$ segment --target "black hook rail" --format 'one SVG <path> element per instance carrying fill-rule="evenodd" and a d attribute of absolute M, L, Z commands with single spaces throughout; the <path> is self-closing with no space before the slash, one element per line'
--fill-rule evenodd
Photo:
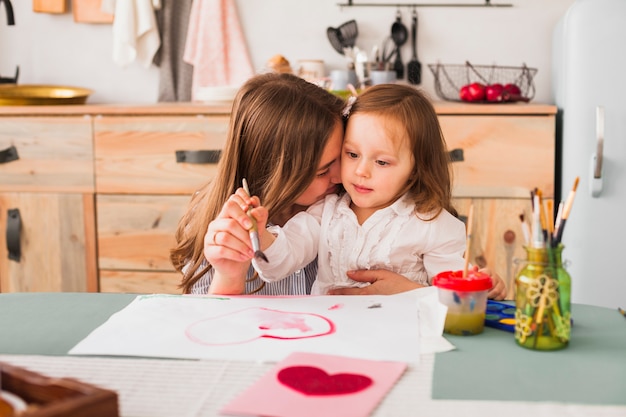
<path fill-rule="evenodd" d="M 341 7 L 396 7 L 394 8 L 407 7 L 413 8 L 420 7 L 512 7 L 512 4 L 497 4 L 491 3 L 491 0 L 486 0 L 482 3 L 477 3 L 473 4 L 469 3 L 356 3 L 352 0 L 348 0 L 348 3 L 338 3 L 337 5 Z"/>

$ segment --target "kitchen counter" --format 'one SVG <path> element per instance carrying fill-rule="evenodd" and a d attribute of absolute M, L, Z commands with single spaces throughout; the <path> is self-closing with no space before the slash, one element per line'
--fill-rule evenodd
<path fill-rule="evenodd" d="M 0 115 L 47 115 L 102 114 L 112 115 L 119 114 L 144 114 L 149 115 L 174 113 L 179 114 L 194 114 L 199 113 L 208 114 L 230 114 L 231 105 L 213 105 L 188 102 L 186 103 L 169 103 L 147 104 L 97 104 L 42 106 L 0 106 Z M 556 114 L 557 108 L 552 104 L 530 103 L 484 104 L 469 104 L 457 102 L 435 101 L 434 106 L 438 114 L 462 115 L 481 114 Z"/>
<path fill-rule="evenodd" d="M 53 106 L 0 106 L 0 152 L 13 150 L 20 158 L 0 164 L 0 236 L 6 235 L 7 213 L 19 210 L 20 230 L 21 258 L 19 262 L 9 260 L 7 248 L 0 244 L 0 291 L 79 291 L 179 293 L 180 274 L 173 270 L 169 256 L 178 222 L 185 212 L 191 195 L 216 175 L 219 156 L 228 135 L 231 106 L 190 103 L 61 105 Z M 474 206 L 474 227 L 470 258 L 473 264 L 489 267 L 505 279 L 512 297 L 514 260 L 525 256 L 519 218 L 520 213 L 531 213 L 529 190 L 538 186 L 547 200 L 554 197 L 556 105 L 529 103 L 482 104 L 436 101 L 434 105 L 448 149 L 454 150 L 454 206 L 462 217 Z M 502 239 L 512 232 L 518 236 L 513 243 Z M 40 272 L 43 264 L 46 269 L 45 280 Z M 52 252 L 49 248 L 72 249 Z"/>

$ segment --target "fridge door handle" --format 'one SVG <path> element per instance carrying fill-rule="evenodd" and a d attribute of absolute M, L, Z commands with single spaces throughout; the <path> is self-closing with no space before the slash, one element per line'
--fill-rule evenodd
<path fill-rule="evenodd" d="M 603 184 L 602 183 L 603 150 L 604 136 L 604 124 L 605 126 L 604 110 L 604 106 L 597 106 L 596 111 L 596 152 L 592 155 L 590 175 L 590 190 L 592 197 L 598 197 L 601 193 Z"/>

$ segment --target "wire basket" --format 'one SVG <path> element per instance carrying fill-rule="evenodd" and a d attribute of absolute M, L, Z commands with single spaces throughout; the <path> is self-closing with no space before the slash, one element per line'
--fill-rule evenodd
<path fill-rule="evenodd" d="M 461 88 L 466 85 L 473 83 L 480 83 L 486 85 L 498 83 L 503 85 L 510 84 L 515 84 L 520 88 L 522 101 L 528 101 L 534 97 L 535 89 L 533 78 L 537 72 L 537 68 L 529 68 L 525 64 L 520 67 L 488 65 L 472 65 L 469 61 L 464 64 L 429 64 L 428 66 L 434 75 L 435 81 L 435 91 L 440 98 L 447 101 L 454 101 L 461 102 L 459 94 Z M 481 100 L 473 103 L 492 103 L 491 101 Z"/>

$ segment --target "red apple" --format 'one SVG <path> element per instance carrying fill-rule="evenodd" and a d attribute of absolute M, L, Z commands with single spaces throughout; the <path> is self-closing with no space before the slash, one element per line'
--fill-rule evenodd
<path fill-rule="evenodd" d="M 521 89 L 517 85 L 513 84 L 507 84 L 504 86 L 503 97 L 504 101 L 514 102 L 519 101 L 523 101 L 527 102 L 530 100 L 521 94 Z"/>
<path fill-rule="evenodd" d="M 485 87 L 483 84 L 476 82 L 469 84 L 468 89 L 470 97 L 470 101 L 481 101 L 485 99 Z"/>
<path fill-rule="evenodd" d="M 521 95 L 521 89 L 515 84 L 510 83 L 505 85 L 504 86 L 504 91 L 510 94 L 515 95 Z"/>
<path fill-rule="evenodd" d="M 504 89 L 503 85 L 499 83 L 488 85 L 485 89 L 485 94 L 487 101 L 496 102 L 503 101 L 503 93 Z"/>
<path fill-rule="evenodd" d="M 472 101 L 471 99 L 471 95 L 469 91 L 469 85 L 465 85 L 460 89 L 459 94 L 459 96 L 462 101 Z"/>

